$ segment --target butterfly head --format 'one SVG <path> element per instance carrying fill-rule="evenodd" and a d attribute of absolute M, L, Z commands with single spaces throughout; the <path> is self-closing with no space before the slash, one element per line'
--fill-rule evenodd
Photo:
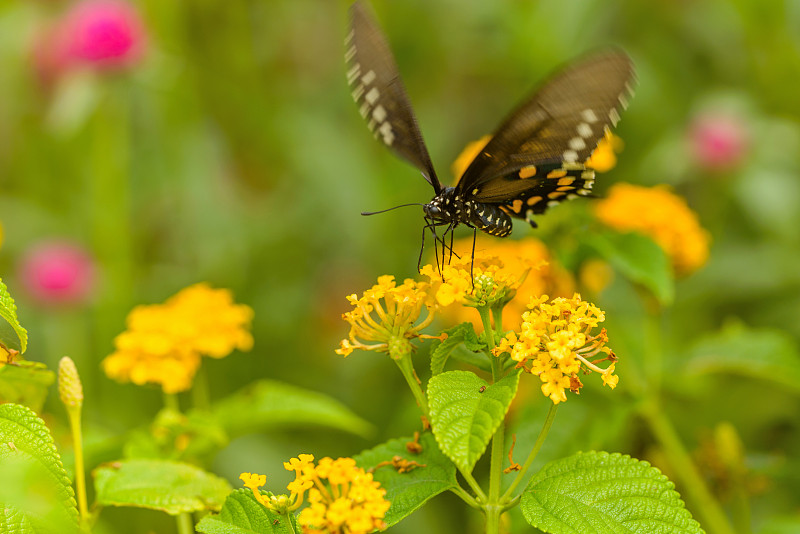
<path fill-rule="evenodd" d="M 426 218 L 436 222 L 451 223 L 457 224 L 461 222 L 466 222 L 465 216 L 467 213 L 468 209 L 463 200 L 457 193 L 456 189 L 452 187 L 446 187 L 428 203 L 422 206 L 425 214 Z"/>

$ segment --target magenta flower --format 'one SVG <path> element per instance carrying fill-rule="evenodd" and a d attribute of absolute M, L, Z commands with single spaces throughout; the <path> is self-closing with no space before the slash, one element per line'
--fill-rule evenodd
<path fill-rule="evenodd" d="M 101 68 L 125 67 L 139 60 L 143 54 L 145 42 L 145 29 L 139 14 L 132 5 L 120 0 L 86 0 L 75 5 L 73 9 L 67 13 L 61 25 L 61 30 L 66 40 L 68 55 L 75 60 L 89 63 Z"/>
<path fill-rule="evenodd" d="M 26 292 L 40 302 L 48 304 L 76 304 L 86 302 L 90 296 L 95 282 L 95 264 L 87 251 L 74 243 L 63 241 L 42 242 L 28 250 L 21 260 L 19 268 L 22 284 Z"/>
<path fill-rule="evenodd" d="M 708 170 L 717 171 L 731 170 L 739 165 L 746 155 L 750 144 L 749 134 L 747 127 L 742 118 L 736 115 L 722 112 L 706 112 L 695 117 L 689 127 L 688 138 L 691 153 L 698 165 Z"/>
<path fill-rule="evenodd" d="M 137 63 L 143 56 L 146 44 L 146 34 L 143 22 L 137 10 L 130 4 L 121 0 L 85 0 L 74 5 L 59 19 L 46 26 L 37 37 L 33 46 L 34 59 L 40 75 L 46 81 L 57 78 L 64 72 L 77 67 L 83 66 L 101 70 L 115 70 L 127 68 Z"/>

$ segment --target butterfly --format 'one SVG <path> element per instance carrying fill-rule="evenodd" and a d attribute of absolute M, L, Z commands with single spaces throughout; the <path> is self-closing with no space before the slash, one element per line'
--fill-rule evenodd
<path fill-rule="evenodd" d="M 438 179 L 387 40 L 365 4 L 357 1 L 350 9 L 350 29 L 345 41 L 347 80 L 360 113 L 375 137 L 397 155 L 417 168 L 434 190 L 433 200 L 422 205 L 424 213 L 423 244 L 426 230 L 430 229 L 446 249 L 444 238 L 450 231 L 452 252 L 452 231 L 461 224 L 483 232 L 498 237 L 508 237 L 512 231 L 512 218 L 524 219 L 535 228 L 533 217 L 564 200 L 590 195 L 595 176 L 594 170 L 586 166 L 586 161 L 602 139 L 619 120 L 619 111 L 627 107 L 635 77 L 633 63 L 623 51 L 613 50 L 593 54 L 574 62 L 550 77 L 507 117 L 462 174 L 455 186 L 444 186 Z M 440 238 L 436 233 L 436 227 L 446 227 Z"/>

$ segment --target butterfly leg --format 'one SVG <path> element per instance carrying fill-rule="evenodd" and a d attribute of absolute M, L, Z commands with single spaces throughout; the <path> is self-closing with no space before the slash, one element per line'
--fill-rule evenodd
<path fill-rule="evenodd" d="M 477 233 L 477 228 L 473 228 L 473 243 L 471 256 L 470 269 L 470 277 L 472 281 L 472 288 L 474 291 L 474 277 L 473 270 L 475 254 L 476 243 Z"/>

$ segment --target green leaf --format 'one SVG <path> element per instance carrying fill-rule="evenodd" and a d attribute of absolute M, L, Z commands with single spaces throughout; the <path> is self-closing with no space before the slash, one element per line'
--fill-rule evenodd
<path fill-rule="evenodd" d="M 452 352 L 458 347 L 464 344 L 469 351 L 474 352 L 482 348 L 477 335 L 472 324 L 464 322 L 444 332 L 449 336 L 437 346 L 431 353 L 431 369 L 434 376 L 441 373 L 444 369 L 446 363 Z"/>
<path fill-rule="evenodd" d="M 432 429 L 441 450 L 462 469 L 471 471 L 479 457 L 483 454 L 490 439 L 502 421 L 516 393 L 519 380 L 519 371 L 513 372 L 492 385 L 483 380 L 473 373 L 465 371 L 450 371 L 431 378 L 428 387 L 428 394 Z"/>
<path fill-rule="evenodd" d="M 687 372 L 695 374 L 733 373 L 765 380 L 780 384 L 800 393 L 800 353 L 792 337 L 783 331 L 772 329 L 752 329 L 737 323 L 732 323 L 725 326 L 721 331 L 703 338 L 690 351 L 690 358 L 687 365 Z"/>
<path fill-rule="evenodd" d="M 27 407 L 16 404 L 0 404 L 0 508 L 4 510 L 0 517 L 0 532 L 41 533 L 70 533 L 78 531 L 78 514 L 73 490 L 51 436 L 43 420 Z"/>
<path fill-rule="evenodd" d="M 373 427 L 338 401 L 323 394 L 271 380 L 262 380 L 253 383 L 229 397 L 217 403 L 214 408 L 214 413 L 231 437 L 278 427 L 299 427 L 313 425 L 320 425 L 345 431 L 365 437 L 374 432 Z"/>
<path fill-rule="evenodd" d="M 16 365 L 0 366 L 0 402 L 22 404 L 39 413 L 46 399 L 49 388 L 55 381 L 55 374 L 47 369 L 45 365 L 39 362 L 19 361 Z"/>
<path fill-rule="evenodd" d="M 231 490 L 228 481 L 188 464 L 161 460 L 137 460 L 117 462 L 100 467 L 93 472 L 95 485 L 97 503 L 103 505 L 139 507 L 163 511 L 171 515 L 196 511 L 219 510 L 225 498 Z"/>
<path fill-rule="evenodd" d="M 424 433 L 420 440 L 422 451 L 418 454 L 409 453 L 405 445 L 411 438 L 393 440 L 361 453 L 354 458 L 359 466 L 365 469 L 374 469 L 373 476 L 386 491 L 386 499 L 390 501 L 391 505 L 384 519 L 388 527 L 392 526 L 421 507 L 431 498 L 445 491 L 457 487 L 456 470 L 454 464 L 441 453 L 431 433 Z M 420 465 L 405 473 L 398 473 L 390 464 L 375 468 L 380 464 L 391 461 L 396 455 Z"/>
<path fill-rule="evenodd" d="M 533 526 L 547 533 L 618 534 L 698 534 L 703 532 L 700 526 L 692 517 L 667 477 L 648 463 L 624 455 L 593 451 L 574 455 L 548 463 L 532 478 L 521 499 L 521 509 L 527 521 Z"/>
<path fill-rule="evenodd" d="M 8 292 L 6 285 L 0 280 L 0 318 L 4 319 L 5 323 L 0 322 L 0 324 L 11 326 L 11 332 L 6 328 L 0 328 L 0 343 L 6 347 L 17 350 L 21 353 L 24 353 L 27 347 L 27 331 L 21 325 L 17 317 L 17 309 L 14 301 Z"/>
<path fill-rule="evenodd" d="M 603 232 L 593 234 L 587 238 L 587 244 L 596 250 L 599 254 L 631 280 L 644 286 L 663 304 L 670 304 L 674 298 L 674 279 L 671 265 L 669 259 L 662 249 L 652 239 L 636 233 L 627 233 Z"/>
<path fill-rule="evenodd" d="M 258 502 L 253 495 L 252 491 L 245 489 L 238 489 L 228 495 L 219 514 L 207 516 L 200 521 L 195 527 L 196 531 L 205 534 L 294 534 L 300 531 L 288 524 L 286 516 L 281 516 L 273 513 Z M 296 528 L 296 521 L 294 516 L 290 516 L 292 523 Z"/>

